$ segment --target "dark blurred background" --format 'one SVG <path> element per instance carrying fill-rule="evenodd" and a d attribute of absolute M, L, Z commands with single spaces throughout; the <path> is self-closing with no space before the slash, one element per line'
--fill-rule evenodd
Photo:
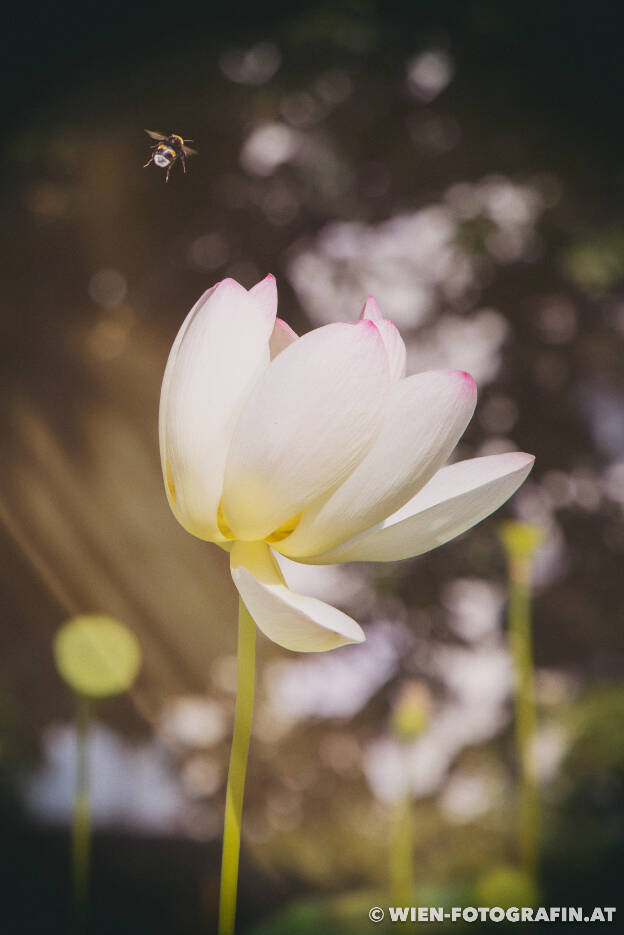
<path fill-rule="evenodd" d="M 103 611 L 125 620 L 141 641 L 145 664 L 132 696 L 100 704 L 93 740 L 95 838 L 91 932 L 192 934 L 214 925 L 221 818 L 234 689 L 235 599 L 224 553 L 183 533 L 165 505 L 157 451 L 157 400 L 168 349 L 188 308 L 214 281 L 231 275 L 248 287 L 270 271 L 277 275 L 281 315 L 300 332 L 331 320 L 354 318 L 370 292 L 407 339 L 410 371 L 457 366 L 472 371 L 480 389 L 479 409 L 457 452 L 462 458 L 519 448 L 537 455 L 534 473 L 504 512 L 543 525 L 548 537 L 536 564 L 534 630 L 540 722 L 538 745 L 544 809 L 542 905 L 615 905 L 624 847 L 624 614 L 620 576 L 624 551 L 624 221 L 622 18 L 612 3 L 391 2 L 135 5 L 113 2 L 13 7 L 3 28 L 2 226 L 0 565 L 0 778 L 2 927 L 8 934 L 68 930 L 68 838 L 74 763 L 72 698 L 54 669 L 50 645 L 58 625 L 77 612 Z M 505 566 L 493 518 L 439 551 L 398 565 L 286 570 L 294 586 L 332 601 L 363 622 L 369 642 L 321 657 L 296 657 L 261 639 L 258 708 L 250 765 L 241 882 L 241 929 L 252 933 L 368 931 L 365 914 L 323 927 L 327 905 L 346 905 L 351 894 L 383 889 L 387 871 L 387 829 L 401 766 L 388 722 L 401 688 L 415 679 L 431 694 L 431 724 L 409 755 L 415 805 L 418 896 L 424 904 L 467 904 L 487 874 L 514 859 L 515 772 L 511 728 L 511 679 L 504 631 Z M 200 153 L 169 179 L 151 165 L 145 127 L 191 137 Z"/>

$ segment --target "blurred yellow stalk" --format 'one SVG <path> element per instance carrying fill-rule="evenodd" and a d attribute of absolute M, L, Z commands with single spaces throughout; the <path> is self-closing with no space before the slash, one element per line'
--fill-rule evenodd
<path fill-rule="evenodd" d="M 92 707 L 96 700 L 114 696 L 129 690 L 137 677 L 141 664 L 141 650 L 134 634 L 123 624 L 108 615 L 85 614 L 72 617 L 61 626 L 55 635 L 53 649 L 55 664 L 60 675 L 75 693 L 77 701 L 76 717 L 77 759 L 72 828 L 71 857 L 75 926 L 76 932 L 85 932 L 87 927 L 91 841 L 91 815 L 89 750 Z"/>
<path fill-rule="evenodd" d="M 519 781 L 518 824 L 518 848 L 521 865 L 530 879 L 536 882 L 538 870 L 541 821 L 537 769 L 535 758 L 535 740 L 537 725 L 531 626 L 531 578 L 534 555 L 544 540 L 544 531 L 540 526 L 522 522 L 507 522 L 500 527 L 499 534 L 507 555 L 509 580 L 508 624 L 509 642 L 514 676 L 515 734 Z"/>
<path fill-rule="evenodd" d="M 414 857 L 412 799 L 409 764 L 409 747 L 427 728 L 430 712 L 430 696 L 427 686 L 423 683 L 412 681 L 403 687 L 394 706 L 391 717 L 391 729 L 400 744 L 402 759 L 402 790 L 395 803 L 390 840 L 389 870 L 390 878 L 390 895 L 394 906 L 412 906 L 414 888 L 413 871 Z"/>

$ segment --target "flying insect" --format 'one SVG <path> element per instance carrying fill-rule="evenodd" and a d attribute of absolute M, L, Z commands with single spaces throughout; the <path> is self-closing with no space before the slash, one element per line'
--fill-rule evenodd
<path fill-rule="evenodd" d="M 145 132 L 156 142 L 152 147 L 152 155 L 144 167 L 149 166 L 152 162 L 159 167 L 167 170 L 165 179 L 167 183 L 173 166 L 179 160 L 183 167 L 184 173 L 186 173 L 186 156 L 197 154 L 197 150 L 185 145 L 193 140 L 185 140 L 177 134 L 164 134 L 146 129 Z"/>

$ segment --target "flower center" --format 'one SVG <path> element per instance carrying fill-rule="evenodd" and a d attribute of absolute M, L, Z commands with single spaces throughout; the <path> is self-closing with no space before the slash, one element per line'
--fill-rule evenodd
<path fill-rule="evenodd" d="M 270 544 L 280 542 L 292 533 L 298 524 L 301 518 L 301 512 L 292 517 L 263 539 Z M 236 539 L 235 535 L 226 519 L 222 503 L 220 501 L 217 514 L 217 525 L 222 535 L 227 539 L 232 540 Z"/>

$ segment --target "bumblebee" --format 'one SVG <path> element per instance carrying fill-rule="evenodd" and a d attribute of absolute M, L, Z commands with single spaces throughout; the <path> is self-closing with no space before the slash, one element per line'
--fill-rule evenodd
<path fill-rule="evenodd" d="M 186 174 L 186 156 L 198 154 L 196 150 L 184 144 L 193 140 L 185 141 L 180 135 L 172 134 L 168 135 L 146 129 L 145 131 L 153 140 L 157 141 L 152 147 L 152 155 L 144 167 L 149 166 L 152 162 L 159 167 L 167 169 L 165 180 L 167 183 L 173 166 L 179 159 Z"/>

